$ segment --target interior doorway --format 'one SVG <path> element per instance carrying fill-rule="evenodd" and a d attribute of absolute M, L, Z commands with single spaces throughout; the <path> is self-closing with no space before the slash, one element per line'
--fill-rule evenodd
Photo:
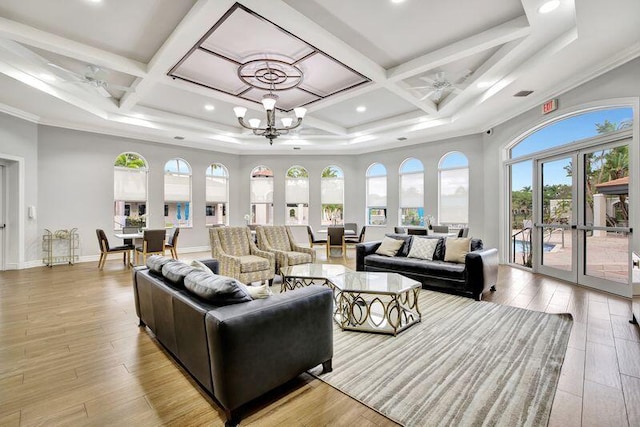
<path fill-rule="evenodd" d="M 7 185 L 5 166 L 0 164 L 0 271 L 5 271 L 6 267 L 5 256 L 5 243 L 6 239 L 5 235 L 6 223 L 6 203 Z"/>

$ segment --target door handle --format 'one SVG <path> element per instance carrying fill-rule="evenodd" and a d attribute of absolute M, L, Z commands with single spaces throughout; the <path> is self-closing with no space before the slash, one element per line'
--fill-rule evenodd
<path fill-rule="evenodd" d="M 0 224 L 0 229 L 5 229 L 6 225 L 7 224 L 2 224 L 1 226 Z"/>

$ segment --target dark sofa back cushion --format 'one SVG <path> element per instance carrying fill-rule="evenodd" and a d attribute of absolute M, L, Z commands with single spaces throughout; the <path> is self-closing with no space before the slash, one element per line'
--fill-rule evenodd
<path fill-rule="evenodd" d="M 482 250 L 483 248 L 483 243 L 481 239 L 479 239 L 475 238 L 471 240 L 470 250 L 473 251 Z"/>
<path fill-rule="evenodd" d="M 162 269 L 162 273 L 165 280 L 176 286 L 180 288 L 184 288 L 184 278 L 195 269 L 185 263 L 179 262 L 165 264 Z"/>
<path fill-rule="evenodd" d="M 400 249 L 396 254 L 397 257 L 407 257 L 409 252 L 412 239 L 412 235 L 392 233 L 389 233 L 384 236 L 398 240 L 402 240 L 405 242 Z"/>

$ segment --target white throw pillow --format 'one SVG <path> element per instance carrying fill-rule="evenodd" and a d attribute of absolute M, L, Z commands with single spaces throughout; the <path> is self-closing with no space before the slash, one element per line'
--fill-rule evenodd
<path fill-rule="evenodd" d="M 192 267 L 195 269 L 209 273 L 213 275 L 214 274 L 205 264 L 198 260 L 193 260 L 190 265 Z"/>
<path fill-rule="evenodd" d="M 375 253 L 378 254 L 391 257 L 395 256 L 400 249 L 404 243 L 404 240 L 395 239 L 388 237 L 384 237 L 381 244 L 378 248 Z"/>
<path fill-rule="evenodd" d="M 265 285 L 258 286 L 246 285 L 246 289 L 248 294 L 250 295 L 252 299 L 263 299 L 268 297 L 273 294 L 269 286 L 265 284 Z"/>
<path fill-rule="evenodd" d="M 439 239 L 421 238 L 413 236 L 412 243 L 408 257 L 426 260 L 433 260 L 433 256 L 438 243 Z"/>
<path fill-rule="evenodd" d="M 445 250 L 445 256 L 444 261 L 448 262 L 461 263 L 465 263 L 466 254 L 470 251 L 471 238 L 453 238 L 447 237 L 446 241 Z"/>

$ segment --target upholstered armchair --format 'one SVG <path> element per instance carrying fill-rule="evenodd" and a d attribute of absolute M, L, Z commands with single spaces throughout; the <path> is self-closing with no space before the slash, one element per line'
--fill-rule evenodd
<path fill-rule="evenodd" d="M 295 241 L 289 227 L 285 226 L 259 226 L 256 231 L 257 233 L 257 244 L 260 249 L 274 254 L 276 258 L 276 272 L 279 273 L 281 268 L 301 264 L 315 262 L 315 250 L 300 246 Z"/>
<path fill-rule="evenodd" d="M 247 284 L 258 281 L 268 281 L 271 285 L 275 272 L 275 254 L 258 249 L 252 237 L 249 227 L 217 227 L 209 229 L 212 257 L 219 261 L 219 274 L 235 278 L 243 283 Z"/>

